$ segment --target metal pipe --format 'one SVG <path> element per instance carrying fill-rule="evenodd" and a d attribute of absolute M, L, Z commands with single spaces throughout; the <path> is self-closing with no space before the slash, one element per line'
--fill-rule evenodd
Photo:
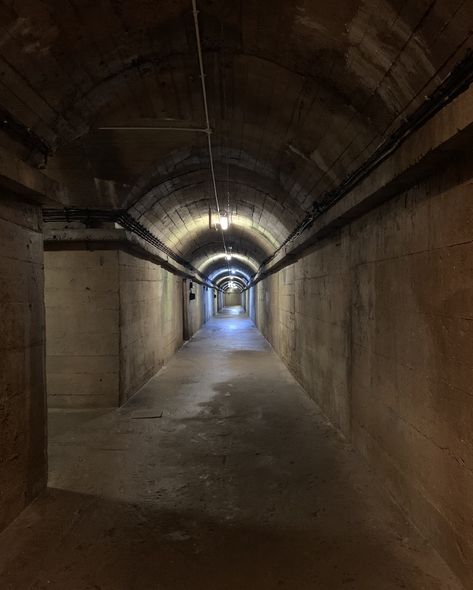
<path fill-rule="evenodd" d="M 205 118 L 207 129 L 207 138 L 211 175 L 216 207 L 219 218 L 220 218 L 220 210 L 217 186 L 214 166 L 211 135 L 212 131 L 211 129 L 209 113 L 203 60 L 199 21 L 198 16 L 199 12 L 197 8 L 196 0 L 192 0 L 193 15 L 199 65 L 204 111 Z M 222 230 L 222 237 L 225 253 L 227 253 L 227 250 L 224 235 Z"/>
<path fill-rule="evenodd" d="M 207 128 L 210 131 L 210 122 L 206 89 L 202 50 L 199 24 L 198 15 L 199 12 L 197 8 L 196 0 L 191 0 L 192 2 L 193 14 L 197 48 L 201 82 L 204 112 Z"/>
<path fill-rule="evenodd" d="M 210 131 L 206 128 L 179 127 L 153 126 L 103 126 L 98 128 L 98 130 L 106 130 L 129 131 L 169 131 L 192 132 L 207 133 Z"/>

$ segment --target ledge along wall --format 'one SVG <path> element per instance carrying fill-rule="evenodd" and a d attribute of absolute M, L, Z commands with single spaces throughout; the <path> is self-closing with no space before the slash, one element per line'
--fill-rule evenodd
<path fill-rule="evenodd" d="M 155 263 L 118 248 L 87 250 L 62 250 L 52 249 L 45 252 L 45 269 L 46 335 L 48 402 L 50 407 L 115 407 L 124 403 L 150 378 L 155 374 L 183 343 L 183 323 L 182 278 L 171 273 Z M 195 300 L 187 302 L 190 334 L 195 333 L 208 318 L 213 306 L 210 289 L 204 292 L 202 285 L 194 283 Z"/>
<path fill-rule="evenodd" d="M 46 433 L 46 398 L 44 360 L 43 246 L 40 208 L 10 200 L 6 194 L 0 194 L 0 306 L 2 311 L 0 318 L 0 531 L 45 488 L 47 480 Z"/>
<path fill-rule="evenodd" d="M 470 589 L 473 576 L 473 428 L 473 208 L 472 161 L 460 160 L 368 213 L 321 242 L 297 262 L 257 283 L 251 290 L 249 304 L 251 317 L 302 385 L 342 435 L 362 454 L 400 507 L 431 542 Z"/>

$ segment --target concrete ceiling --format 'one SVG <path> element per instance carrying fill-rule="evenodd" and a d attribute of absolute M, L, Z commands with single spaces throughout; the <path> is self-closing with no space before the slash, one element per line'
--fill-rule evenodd
<path fill-rule="evenodd" d="M 200 20 L 218 186 L 223 209 L 229 200 L 234 222 L 225 237 L 234 250 L 257 264 L 274 251 L 302 217 L 317 195 L 341 182 L 434 89 L 471 46 L 473 3 L 462 0 L 347 0 L 327 3 L 304 0 L 199 0 Z M 183 257 L 202 266 L 207 258 L 222 252 L 221 235 L 208 227 L 208 208 L 213 202 L 204 132 L 100 130 L 105 126 L 150 126 L 205 127 L 193 22 L 190 0 L 5 0 L 0 3 L 0 104 L 5 110 L 53 148 L 45 172 L 69 184 L 75 206 L 126 208 Z M 2 144 L 30 163 L 42 163 L 35 150 L 0 130 Z"/>

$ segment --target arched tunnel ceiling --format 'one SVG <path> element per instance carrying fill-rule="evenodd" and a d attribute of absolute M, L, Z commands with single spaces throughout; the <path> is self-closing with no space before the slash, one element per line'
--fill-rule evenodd
<path fill-rule="evenodd" d="M 248 283 L 251 277 L 251 275 L 242 267 L 238 265 L 234 265 L 231 267 L 221 267 L 217 270 L 216 270 L 209 274 L 210 278 L 215 279 L 213 280 L 218 281 L 221 276 L 234 275 L 240 277 L 244 282 Z"/>
<path fill-rule="evenodd" d="M 202 257 L 196 261 L 196 265 L 199 270 L 210 275 L 214 270 L 224 267 L 229 267 L 237 265 L 238 267 L 243 269 L 251 275 L 258 270 L 258 263 L 255 259 L 245 255 L 239 254 L 233 254 L 233 255 L 230 261 L 226 260 L 225 255 L 223 252 L 217 253 L 207 257 Z"/>
<path fill-rule="evenodd" d="M 201 240 L 209 224 L 209 206 L 214 210 L 214 205 L 207 153 L 200 150 L 188 161 L 186 167 L 181 167 L 170 175 L 163 168 L 160 175 L 146 182 L 146 187 L 135 196 L 130 211 L 136 219 L 146 224 L 170 246 L 184 256 L 190 242 L 194 244 L 198 236 Z M 257 243 L 268 255 L 281 243 L 303 214 L 303 209 L 296 203 L 291 202 L 290 197 L 274 181 L 269 174 L 255 173 L 247 164 L 231 165 L 233 154 L 227 151 L 222 157 L 222 164 L 216 167 L 216 176 L 222 208 L 227 209 L 227 199 L 230 204 L 229 208 L 232 220 L 232 226 L 226 234 L 226 242 L 236 250 L 243 252 L 239 246 L 239 234 L 247 235 Z M 221 241 L 217 247 L 221 250 Z"/>
<path fill-rule="evenodd" d="M 233 280 L 243 285 L 247 284 L 249 279 L 244 272 L 237 269 L 231 269 L 230 271 L 227 269 L 222 269 L 212 277 L 217 285 L 226 280 Z"/>
<path fill-rule="evenodd" d="M 238 254 L 233 255 L 231 259 L 227 260 L 224 254 L 216 254 L 205 258 L 201 258 L 201 261 L 197 268 L 208 276 L 215 284 L 219 284 L 220 278 L 228 276 L 235 276 L 242 280 L 242 284 L 247 284 L 252 276 L 258 268 L 258 263 L 254 260 L 245 256 Z"/>
<path fill-rule="evenodd" d="M 240 277 L 236 276 L 225 275 L 216 281 L 216 285 L 220 287 L 229 283 L 233 283 L 243 289 L 244 288 L 246 284 L 244 280 Z"/>
<path fill-rule="evenodd" d="M 335 3 L 309 0 L 236 0 L 231 2 L 200 0 L 198 6 L 219 192 L 224 205 L 228 189 L 234 222 L 226 237 L 233 250 L 259 263 L 281 243 L 320 192 L 332 188 L 361 163 L 407 114 L 414 110 L 464 55 L 471 42 L 473 4 L 459 0 L 348 0 Z M 150 126 L 204 127 L 203 108 L 190 0 L 136 0 L 80 2 L 76 0 L 21 0 L 1 4 L 0 106 L 54 148 L 45 171 L 68 184 L 75 206 L 126 208 L 181 255 L 198 264 L 223 250 L 220 235 L 208 229 L 208 208 L 212 203 L 206 135 L 198 132 L 100 130 L 105 126 Z M 2 143 L 30 162 L 39 162 L 32 152 L 1 131 Z"/>
<path fill-rule="evenodd" d="M 260 263 L 273 251 L 270 245 L 262 236 L 260 236 L 249 228 L 243 227 L 239 227 L 233 224 L 225 234 L 225 242 L 228 247 L 232 247 L 232 251 L 256 260 Z M 221 233 L 209 228 L 207 224 L 206 228 L 201 230 L 198 234 L 198 239 L 189 243 L 183 253 L 184 258 L 193 261 L 194 266 L 198 267 L 202 261 L 219 253 L 222 253 L 223 247 Z"/>

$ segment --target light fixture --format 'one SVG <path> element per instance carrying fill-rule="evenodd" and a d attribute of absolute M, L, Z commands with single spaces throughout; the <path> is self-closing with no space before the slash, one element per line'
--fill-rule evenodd
<path fill-rule="evenodd" d="M 220 214 L 219 221 L 220 226 L 223 231 L 225 231 L 228 229 L 229 225 L 229 219 L 226 213 L 225 212 L 221 212 Z"/>
<path fill-rule="evenodd" d="M 231 223 L 231 216 L 228 212 L 224 210 L 216 211 L 212 211 L 209 206 L 209 228 L 213 228 L 217 230 L 219 229 L 225 231 L 230 227 Z"/>
<path fill-rule="evenodd" d="M 225 256 L 226 260 L 228 260 L 228 261 L 232 259 L 232 254 L 228 253 Z"/>

